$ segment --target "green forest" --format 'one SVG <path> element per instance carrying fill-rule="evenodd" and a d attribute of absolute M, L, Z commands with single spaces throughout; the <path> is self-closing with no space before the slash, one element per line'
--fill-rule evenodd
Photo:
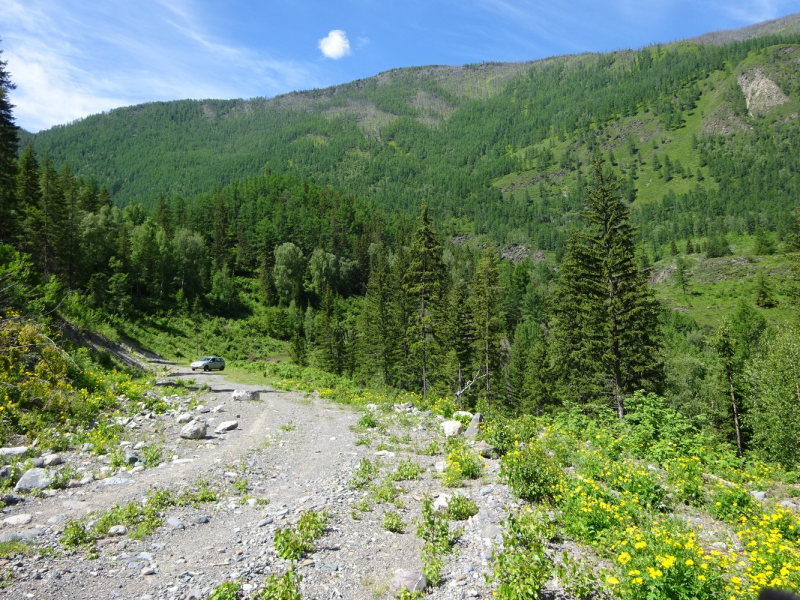
<path fill-rule="evenodd" d="M 0 409 L 0 442 L 44 436 L 65 415 L 84 428 L 101 408 L 81 400 L 81 389 L 92 389 L 91 370 L 118 367 L 107 353 L 82 350 L 77 339 L 91 331 L 115 342 L 124 338 L 181 362 L 205 354 L 220 354 L 238 369 L 276 374 L 317 387 L 413 394 L 426 402 L 480 413 L 525 428 L 530 419 L 567 419 L 573 429 L 630 426 L 649 448 L 639 456 L 667 463 L 649 452 L 668 439 L 684 438 L 708 451 L 702 460 L 743 470 L 761 461 L 779 470 L 788 485 L 800 481 L 800 83 L 800 33 L 716 45 L 684 42 L 632 51 L 561 57 L 526 64 L 402 69 L 351 84 L 271 99 L 186 101 L 126 107 L 33 135 L 17 130 L 8 94 L 14 78 L 0 61 Z M 743 90 L 752 77 L 767 78 L 782 92 L 778 102 L 760 104 Z M 497 424 L 494 443 L 510 452 L 510 433 Z"/>

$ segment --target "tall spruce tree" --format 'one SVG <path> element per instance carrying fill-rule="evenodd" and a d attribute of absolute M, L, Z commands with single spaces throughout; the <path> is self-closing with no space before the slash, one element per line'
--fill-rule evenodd
<path fill-rule="evenodd" d="M 504 330 L 504 317 L 501 311 L 503 294 L 500 284 L 496 256 L 493 250 L 486 249 L 473 277 L 473 293 L 471 299 L 474 323 L 475 356 L 478 358 L 480 375 L 483 379 L 481 387 L 486 402 L 492 404 L 498 397 L 503 387 L 503 378 L 502 367 L 505 362 L 502 341 Z"/>
<path fill-rule="evenodd" d="M 406 335 L 416 381 L 420 387 L 423 397 L 427 397 L 430 389 L 437 351 L 436 329 L 438 324 L 443 275 L 442 250 L 431 220 L 427 203 L 423 203 L 418 227 L 414 235 L 410 251 L 408 269 L 405 274 L 404 289 L 412 309 Z"/>
<path fill-rule="evenodd" d="M 17 199 L 15 187 L 16 162 L 18 141 L 17 127 L 14 123 L 12 111 L 13 106 L 9 98 L 9 92 L 17 87 L 11 82 L 9 74 L 6 70 L 6 61 L 0 60 L 0 243 L 13 243 L 18 232 L 19 216 L 17 212 Z"/>
<path fill-rule="evenodd" d="M 370 273 L 361 316 L 362 339 L 361 344 L 362 367 L 369 373 L 378 373 L 382 382 L 387 385 L 395 385 L 398 359 L 398 329 L 393 308 L 393 298 L 396 293 L 392 280 L 388 258 L 384 247 L 377 247 L 372 255 Z"/>
<path fill-rule="evenodd" d="M 643 273 L 638 267 L 635 249 L 634 232 L 629 222 L 629 210 L 619 195 L 620 183 L 607 168 L 599 154 L 593 162 L 594 181 L 588 192 L 587 202 L 583 215 L 588 225 L 585 231 L 572 233 L 565 258 L 561 266 L 561 278 L 557 286 L 553 308 L 555 349 L 561 382 L 575 399 L 599 399 L 604 396 L 611 398 L 620 419 L 625 415 L 624 397 L 641 388 L 659 391 L 662 381 L 662 366 L 659 356 L 660 342 L 658 323 L 658 305 Z"/>

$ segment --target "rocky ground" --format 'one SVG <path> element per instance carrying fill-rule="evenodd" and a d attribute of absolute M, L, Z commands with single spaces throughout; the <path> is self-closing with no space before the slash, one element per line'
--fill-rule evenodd
<path fill-rule="evenodd" d="M 283 574 L 289 565 L 274 552 L 273 540 L 276 529 L 294 525 L 304 510 L 325 511 L 329 517 L 324 535 L 315 542 L 315 551 L 298 562 L 303 599 L 391 598 L 390 583 L 397 569 L 420 570 L 422 543 L 415 533 L 423 496 L 444 493 L 435 463 L 443 461 L 441 418 L 405 407 L 376 409 L 377 429 L 357 425 L 362 413 L 309 394 L 283 392 L 235 383 L 223 374 L 199 374 L 176 368 L 162 383 L 192 378 L 208 387 L 192 392 L 180 387 L 167 397 L 173 408 L 162 415 L 143 412 L 126 424 L 125 454 L 130 466 L 111 468 L 108 459 L 85 450 L 37 460 L 49 472 L 70 467 L 77 478 L 65 489 L 6 495 L 0 531 L 0 543 L 22 540 L 27 550 L 0 561 L 4 585 L 0 598 L 116 598 L 149 599 L 206 598 L 219 583 L 230 580 L 240 581 L 247 595 L 260 588 L 269 574 Z M 479 514 L 459 524 L 464 528 L 453 553 L 445 558 L 442 584 L 426 593 L 429 598 L 448 599 L 491 596 L 484 575 L 490 572 L 492 546 L 500 541 L 500 523 L 514 504 L 506 487 L 497 481 L 498 461 L 487 459 L 484 477 L 456 490 L 477 501 Z M 162 514 L 163 525 L 141 540 L 123 533 L 98 540 L 95 552 L 65 549 L 60 542 L 69 519 L 90 523 L 114 505 L 142 501 L 149 491 L 190 489 L 203 479 L 219 494 L 215 502 L 171 507 Z M 408 457 L 425 469 L 418 480 L 396 482 L 402 490 L 396 503 L 376 502 L 369 491 L 349 484 L 363 457 L 381 466 L 376 483 Z M 136 455 L 138 446 L 155 441 L 163 445 L 164 461 L 152 468 L 143 468 Z M 396 509 L 406 525 L 404 533 L 390 533 L 382 527 L 383 514 Z M 206 435 L 196 440 L 179 437 L 192 420 L 206 423 Z M 259 391 L 260 400 L 234 400 L 236 391 Z M 440 450 L 435 456 L 422 453 L 434 441 Z M 225 421 L 231 430 L 216 432 Z"/>

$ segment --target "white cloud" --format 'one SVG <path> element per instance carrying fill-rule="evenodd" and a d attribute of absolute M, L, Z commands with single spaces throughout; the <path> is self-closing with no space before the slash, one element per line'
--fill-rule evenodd
<path fill-rule="evenodd" d="M 326 57 L 337 60 L 351 53 L 350 44 L 345 31 L 341 30 L 332 30 L 326 37 L 319 40 L 318 47 Z"/>
<path fill-rule="evenodd" d="M 191 98 L 228 98 L 266 96 L 320 86 L 320 69 L 312 62 L 301 62 L 277 58 L 245 46 L 231 44 L 216 35 L 213 17 L 202 14 L 195 0 L 141 0 L 135 3 L 118 0 L 98 4 L 92 0 L 0 0 L 4 15 L 2 47 L 11 78 L 18 88 L 10 93 L 17 124 L 33 132 L 117 107 L 151 101 Z"/>

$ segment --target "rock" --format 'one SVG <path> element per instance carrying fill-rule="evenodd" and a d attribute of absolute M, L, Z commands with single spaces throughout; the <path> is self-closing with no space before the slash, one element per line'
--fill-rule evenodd
<path fill-rule="evenodd" d="M 458 435 L 462 432 L 463 426 L 461 422 L 457 421 L 449 420 L 451 421 L 445 421 L 441 423 L 441 427 L 444 433 L 445 437 L 452 437 Z"/>
<path fill-rule="evenodd" d="M 413 403 L 409 402 L 405 403 L 402 403 L 394 404 L 393 407 L 396 412 L 408 412 L 412 410 L 413 408 Z"/>
<path fill-rule="evenodd" d="M 424 574 L 420 571 L 404 570 L 397 570 L 390 583 L 389 590 L 393 598 L 403 587 L 412 592 L 421 592 L 427 587 L 427 581 Z"/>
<path fill-rule="evenodd" d="M 440 494 L 435 500 L 432 505 L 434 510 L 445 512 L 447 509 L 450 501 L 453 495 L 445 494 Z"/>
<path fill-rule="evenodd" d="M 4 494 L 0 499 L 4 504 L 8 506 L 10 505 L 14 505 L 24 499 L 14 494 Z"/>
<path fill-rule="evenodd" d="M 192 420 L 183 427 L 180 433 L 180 437 L 187 439 L 201 439 L 205 437 L 207 432 L 207 428 L 206 423 L 202 421 Z"/>
<path fill-rule="evenodd" d="M 267 517 L 259 522 L 257 526 L 262 527 L 273 523 L 274 519 L 271 517 Z"/>
<path fill-rule="evenodd" d="M 127 528 L 123 525 L 115 525 L 110 527 L 108 531 L 108 535 L 113 536 L 122 536 L 127 534 L 128 532 Z"/>
<path fill-rule="evenodd" d="M 0 544 L 2 544 L 20 541 L 31 541 L 44 533 L 44 529 L 37 528 L 16 532 L 12 532 L 0 534 Z"/>
<path fill-rule="evenodd" d="M 176 423 L 181 424 L 188 423 L 194 419 L 193 415 L 190 413 L 182 413 L 177 416 L 175 420 Z"/>
<path fill-rule="evenodd" d="M 25 472 L 15 486 L 14 490 L 18 492 L 29 492 L 35 490 L 42 490 L 47 488 L 52 482 L 55 476 L 49 470 L 38 468 L 32 468 Z"/>
<path fill-rule="evenodd" d="M 28 514 L 19 514 L 7 518 L 2 521 L 4 525 L 16 526 L 25 525 L 29 524 L 32 520 L 32 515 Z"/>
<path fill-rule="evenodd" d="M 482 457 L 495 460 L 499 458 L 500 454 L 498 450 L 484 441 L 481 441 L 476 444 L 475 448 L 479 453 Z"/>
<path fill-rule="evenodd" d="M 219 405 L 213 408 L 212 408 L 210 412 L 213 413 L 225 412 L 224 409 L 224 405 Z"/>
<path fill-rule="evenodd" d="M 141 574 L 142 576 L 155 575 L 156 573 L 156 569 L 152 566 L 146 566 L 141 569 Z"/>
<path fill-rule="evenodd" d="M 387 450 L 380 450 L 375 453 L 376 458 L 377 457 L 382 457 L 391 458 L 395 457 L 395 453 L 391 451 Z"/>
<path fill-rule="evenodd" d="M 29 447 L 27 446 L 20 446 L 18 447 L 8 447 L 0 448 L 0 457 L 19 456 L 24 454 L 28 451 Z"/>
<path fill-rule="evenodd" d="M 191 519 L 191 523 L 194 524 L 205 524 L 209 523 L 210 520 L 208 516 L 204 515 L 200 515 Z"/>
<path fill-rule="evenodd" d="M 84 443 L 81 448 L 82 453 L 83 452 L 91 452 L 94 448 L 94 444 L 92 443 Z"/>
<path fill-rule="evenodd" d="M 479 492 L 479 495 L 483 496 L 491 494 L 493 491 L 492 487 L 488 486 L 484 486 L 486 487 L 481 488 Z"/>
<path fill-rule="evenodd" d="M 199 405 L 195 407 L 195 411 L 199 414 L 205 414 L 210 412 L 210 409 L 204 405 Z"/>
<path fill-rule="evenodd" d="M 483 421 L 483 417 L 481 413 L 477 413 L 473 415 L 465 433 L 465 437 L 469 439 L 474 439 L 479 434 L 480 426 Z"/>
<path fill-rule="evenodd" d="M 125 453 L 123 461 L 127 465 L 134 465 L 141 461 L 137 454 L 130 450 Z"/>
<path fill-rule="evenodd" d="M 36 468 L 40 468 L 44 467 L 44 462 L 43 458 L 39 457 L 38 458 L 34 458 L 30 460 L 30 464 L 31 466 Z"/>
<path fill-rule="evenodd" d="M 59 454 L 55 453 L 53 454 L 49 454 L 43 457 L 42 458 L 44 467 L 48 467 L 60 465 L 64 463 L 62 456 Z"/>
<path fill-rule="evenodd" d="M 499 536 L 502 536 L 502 529 L 498 526 L 490 523 L 484 526 L 481 532 L 481 538 L 489 539 L 493 539 Z"/>
<path fill-rule="evenodd" d="M 245 401 L 252 400 L 256 401 L 260 399 L 260 391 L 236 390 L 232 394 L 231 398 L 235 401 Z"/>
<path fill-rule="evenodd" d="M 101 481 L 101 485 L 105 486 L 124 485 L 133 483 L 132 479 L 125 477 L 116 476 L 112 476 L 104 479 Z"/>
<path fill-rule="evenodd" d="M 444 461 L 439 461 L 435 463 L 435 468 L 438 473 L 443 473 L 447 466 L 447 463 Z"/>
<path fill-rule="evenodd" d="M 750 491 L 751 495 L 758 501 L 762 501 L 766 499 L 768 497 L 767 496 L 766 492 L 762 491 Z"/>
<path fill-rule="evenodd" d="M 13 472 L 13 468 L 9 465 L 3 465 L 0 469 L 0 480 L 3 480 L 7 479 L 12 476 Z"/>
<path fill-rule="evenodd" d="M 237 429 L 239 424 L 235 419 L 230 421 L 224 421 L 219 424 L 215 429 L 215 433 L 220 434 L 229 431 Z"/>
<path fill-rule="evenodd" d="M 185 529 L 185 525 L 179 518 L 175 517 L 169 517 L 166 521 L 167 525 L 173 529 Z"/>
<path fill-rule="evenodd" d="M 797 504 L 793 502 L 788 500 L 784 500 L 779 503 L 782 507 L 788 508 L 792 510 L 797 510 L 798 506 Z"/>

